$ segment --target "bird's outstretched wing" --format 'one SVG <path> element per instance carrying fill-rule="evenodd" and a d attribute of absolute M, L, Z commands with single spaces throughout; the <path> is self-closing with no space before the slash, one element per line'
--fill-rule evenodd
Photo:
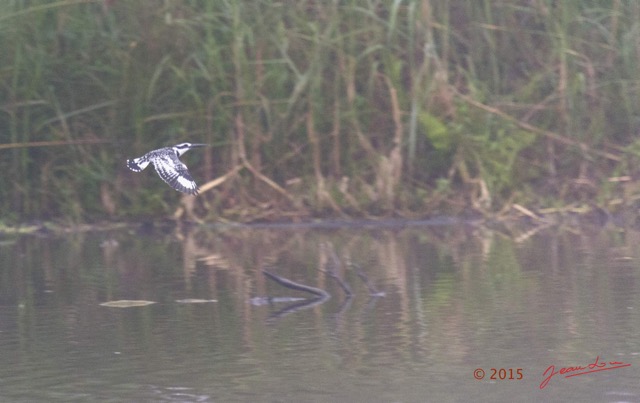
<path fill-rule="evenodd" d="M 173 154 L 167 154 L 169 155 L 159 157 L 153 160 L 153 164 L 156 171 L 161 178 L 163 180 L 173 188 L 178 191 L 192 195 L 198 194 L 198 187 L 197 185 L 191 176 L 186 166 Z"/>

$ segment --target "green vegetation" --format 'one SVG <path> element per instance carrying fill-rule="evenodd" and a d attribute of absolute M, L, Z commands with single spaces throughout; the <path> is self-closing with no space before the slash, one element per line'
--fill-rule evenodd
<path fill-rule="evenodd" d="M 571 203 L 604 203 L 634 194 L 628 178 L 638 174 L 640 159 L 640 52 L 638 46 L 640 2 L 612 0 L 523 1 L 390 1 L 179 0 L 147 2 L 110 0 L 10 1 L 0 4 L 0 207 L 5 221 L 64 218 L 79 221 L 173 214 L 181 197 L 151 173 L 132 174 L 123 162 L 151 149 L 184 141 L 211 143 L 214 148 L 184 156 L 200 185 L 231 172 L 217 187 L 205 190 L 187 210 L 199 218 L 271 219 L 295 216 L 361 216 L 452 214 L 471 208 L 485 212 L 498 212 L 514 202 L 540 208 Z"/>

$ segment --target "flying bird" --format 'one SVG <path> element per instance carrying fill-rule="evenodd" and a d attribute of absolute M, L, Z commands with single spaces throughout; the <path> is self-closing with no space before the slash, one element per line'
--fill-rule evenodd
<path fill-rule="evenodd" d="M 172 147 L 165 147 L 151 151 L 138 158 L 128 159 L 127 164 L 128 168 L 135 172 L 139 172 L 145 169 L 151 162 L 162 180 L 174 189 L 181 192 L 192 195 L 197 195 L 199 190 L 197 185 L 190 174 L 186 165 L 179 160 L 180 156 L 190 149 L 197 147 L 208 146 L 204 144 L 180 143 Z"/>

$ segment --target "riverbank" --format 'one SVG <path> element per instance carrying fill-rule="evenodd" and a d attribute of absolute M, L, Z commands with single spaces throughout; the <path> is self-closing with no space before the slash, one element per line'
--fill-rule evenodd
<path fill-rule="evenodd" d="M 502 233 L 510 237 L 528 237 L 541 230 L 555 227 L 589 232 L 608 227 L 640 231 L 640 215 L 638 209 L 628 208 L 612 212 L 595 206 L 568 206 L 561 208 L 551 208 L 534 211 L 516 204 L 509 211 L 505 211 L 498 215 L 484 215 L 472 212 L 458 216 L 438 216 L 406 218 L 397 216 L 393 217 L 361 218 L 328 217 L 322 218 L 297 216 L 271 220 L 259 218 L 236 222 L 222 219 L 208 221 L 175 219 L 171 217 L 137 219 L 129 221 L 102 221 L 91 223 L 73 223 L 57 221 L 41 221 L 10 225 L 0 225 L 0 235 L 13 236 L 28 234 L 35 234 L 43 236 L 62 234 L 116 230 L 126 228 L 142 233 L 171 232 L 178 228 L 205 228 L 216 229 L 239 228 L 300 228 L 333 229 L 346 227 L 375 228 L 387 228 L 463 226 L 491 229 Z"/>

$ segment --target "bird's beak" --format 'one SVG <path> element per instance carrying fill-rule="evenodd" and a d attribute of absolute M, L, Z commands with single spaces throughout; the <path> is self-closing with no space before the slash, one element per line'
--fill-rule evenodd
<path fill-rule="evenodd" d="M 197 143 L 195 144 L 191 144 L 192 147 L 200 147 L 207 146 L 210 144 L 203 144 Z"/>

